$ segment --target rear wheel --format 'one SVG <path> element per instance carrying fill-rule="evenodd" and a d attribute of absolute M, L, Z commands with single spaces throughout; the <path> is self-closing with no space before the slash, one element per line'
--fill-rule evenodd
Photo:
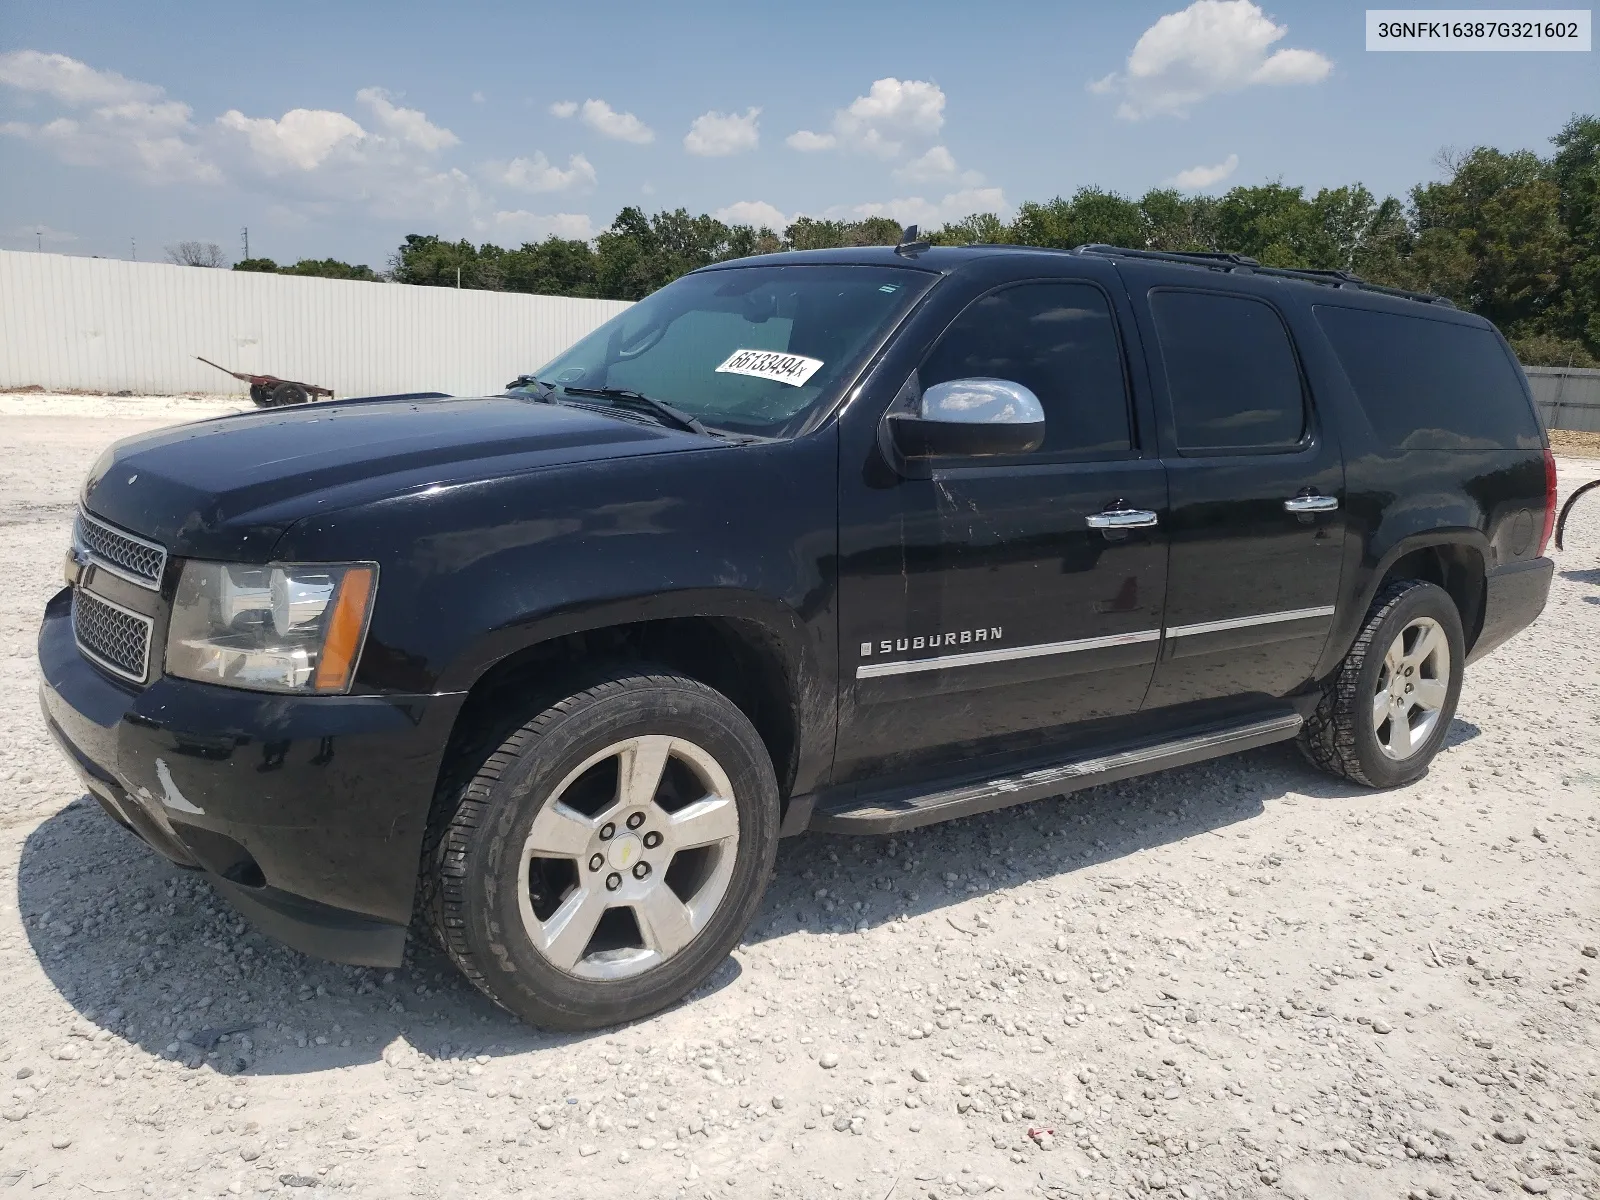
<path fill-rule="evenodd" d="M 307 403 L 310 398 L 305 388 L 292 382 L 281 382 L 272 389 L 271 396 L 271 405 L 276 406 L 286 406 Z"/>
<path fill-rule="evenodd" d="M 770 760 L 749 719 L 725 697 L 695 680 L 669 674 L 626 672 L 577 693 L 544 710 L 503 740 L 462 791 L 424 862 L 423 911 L 450 957 L 492 1000 L 534 1024 L 564 1029 L 585 1029 L 636 1019 L 675 1002 L 704 980 L 727 955 L 756 912 L 775 856 L 779 798 Z"/>
<path fill-rule="evenodd" d="M 1373 602 L 1363 628 L 1300 736 L 1301 749 L 1314 764 L 1340 777 L 1369 786 L 1391 788 L 1423 776 L 1445 738 L 1458 701 L 1466 656 L 1459 613 L 1450 595 L 1432 583 L 1403 579 L 1387 586 Z"/>

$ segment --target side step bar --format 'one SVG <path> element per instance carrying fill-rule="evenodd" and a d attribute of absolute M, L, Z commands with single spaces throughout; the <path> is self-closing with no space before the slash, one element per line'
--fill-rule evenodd
<path fill-rule="evenodd" d="M 1067 760 L 1014 775 L 965 784 L 928 794 L 892 793 L 850 798 L 813 811 L 808 827 L 816 831 L 850 834 L 888 834 L 1023 803 L 1262 746 L 1294 737 L 1304 722 L 1299 713 L 1286 713 L 1236 726 L 1212 730 L 1162 742 L 1148 743 L 1110 754 Z"/>

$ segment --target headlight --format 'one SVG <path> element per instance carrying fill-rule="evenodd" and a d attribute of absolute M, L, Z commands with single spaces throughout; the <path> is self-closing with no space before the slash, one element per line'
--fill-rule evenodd
<path fill-rule="evenodd" d="M 167 673 L 199 681 L 274 692 L 344 693 L 350 686 L 363 643 L 377 583 L 377 564 L 281 564 L 254 566 L 188 561 L 184 566 L 175 597 L 166 653 Z"/>

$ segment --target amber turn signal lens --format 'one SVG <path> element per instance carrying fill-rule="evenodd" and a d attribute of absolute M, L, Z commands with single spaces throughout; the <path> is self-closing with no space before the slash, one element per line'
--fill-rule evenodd
<path fill-rule="evenodd" d="M 348 689 L 362 644 L 373 592 L 375 569 L 370 567 L 351 567 L 345 571 L 328 625 L 328 633 L 316 670 L 314 688 L 319 693 L 329 692 L 342 693 Z"/>

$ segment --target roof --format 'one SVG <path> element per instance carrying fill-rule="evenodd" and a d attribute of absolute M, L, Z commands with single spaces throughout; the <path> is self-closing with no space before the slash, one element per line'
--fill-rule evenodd
<path fill-rule="evenodd" d="M 880 246 L 848 247 L 760 255 L 714 264 L 700 270 L 713 270 L 752 265 L 786 266 L 812 264 L 879 265 L 948 274 L 973 261 L 1000 256 L 1054 256 L 1069 255 L 1135 259 L 1221 273 L 1267 276 L 1335 289 L 1372 293 L 1450 308 L 1455 306 L 1444 297 L 1371 283 L 1346 271 L 1270 267 L 1244 255 L 1220 252 L 1170 252 L 1126 248 L 1100 244 L 1084 244 L 1068 250 L 1012 244 L 972 244 L 960 246 L 933 246 L 902 254 L 897 247 Z"/>

